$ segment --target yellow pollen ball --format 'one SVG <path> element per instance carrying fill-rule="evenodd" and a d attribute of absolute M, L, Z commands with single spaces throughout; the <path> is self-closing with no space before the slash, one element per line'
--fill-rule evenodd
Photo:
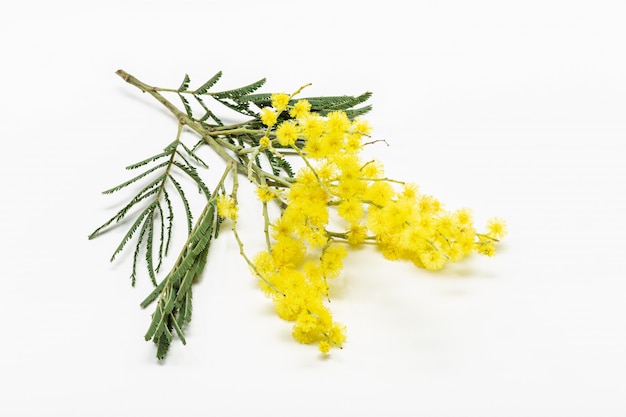
<path fill-rule="evenodd" d="M 289 120 L 282 123 L 277 127 L 276 132 L 276 136 L 279 143 L 283 146 L 291 146 L 295 143 L 298 138 L 298 133 L 297 124 L 293 120 Z"/>
<path fill-rule="evenodd" d="M 303 99 L 298 101 L 289 112 L 290 116 L 295 117 L 293 118 L 299 119 L 309 114 L 311 108 L 311 104 L 306 100 Z"/>
<path fill-rule="evenodd" d="M 270 137 L 264 136 L 259 140 L 259 145 L 263 148 L 268 148 L 271 146 L 271 142 L 269 138 Z"/>
<path fill-rule="evenodd" d="M 284 93 L 279 93 L 277 94 L 272 94 L 271 97 L 271 101 L 272 105 L 278 113 L 282 112 L 283 111 L 287 108 L 289 102 L 290 96 Z"/>
<path fill-rule="evenodd" d="M 261 114 L 260 117 L 263 124 L 269 127 L 271 127 L 275 125 L 277 120 L 278 115 L 277 114 L 273 109 L 266 107 L 265 107 L 261 110 Z"/>

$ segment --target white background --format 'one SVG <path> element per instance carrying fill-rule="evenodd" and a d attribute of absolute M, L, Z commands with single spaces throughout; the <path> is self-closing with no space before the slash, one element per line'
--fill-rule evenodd
<path fill-rule="evenodd" d="M 137 1 L 78 2 L 4 1 L 0 15 L 1 79 L 0 246 L 1 272 L 0 414 L 4 416 L 239 415 L 336 415 L 366 411 L 373 415 L 476 416 L 626 416 L 626 263 L 626 169 L 624 165 L 626 130 L 626 7 L 622 1 L 314 1 Z M 346 347 L 323 360 L 314 346 L 299 345 L 290 338 L 290 324 L 278 319 L 248 273 L 230 233 L 224 233 L 214 244 L 205 276 L 195 288 L 195 315 L 187 330 L 188 346 L 174 342 L 166 362 L 157 363 L 153 345 L 142 340 L 152 311 L 138 308 L 150 288 L 143 271 L 136 289 L 129 284 L 130 256 L 107 262 L 123 231 L 119 229 L 90 242 L 86 235 L 115 212 L 123 198 L 102 196 L 99 192 L 130 177 L 123 167 L 159 151 L 175 137 L 175 121 L 151 99 L 113 74 L 120 67 L 154 86 L 177 87 L 186 72 L 198 85 L 222 69 L 222 88 L 234 88 L 267 76 L 265 91 L 291 91 L 310 81 L 308 95 L 372 93 L 374 137 L 388 141 L 374 149 L 390 176 L 415 182 L 450 208 L 472 207 L 479 227 L 492 215 L 507 219 L 510 232 L 496 258 L 473 257 L 436 274 L 385 260 L 374 251 L 362 250 L 349 256 L 330 308 L 348 328 Z M 242 223 L 251 252 L 259 241 L 252 206 Z"/>

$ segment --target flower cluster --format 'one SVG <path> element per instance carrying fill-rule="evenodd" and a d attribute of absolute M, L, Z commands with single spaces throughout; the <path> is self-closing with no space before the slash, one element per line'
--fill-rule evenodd
<path fill-rule="evenodd" d="M 305 164 L 289 187 L 273 188 L 258 183 L 258 197 L 265 204 L 275 199 L 282 208 L 280 216 L 271 223 L 271 244 L 268 236 L 268 248 L 257 254 L 250 264 L 265 294 L 272 299 L 276 312 L 281 318 L 293 322 L 293 337 L 300 343 L 316 343 L 325 355 L 333 347 L 341 347 L 345 339 L 345 327 L 334 320 L 326 304 L 329 299 L 329 281 L 340 274 L 349 247 L 366 243 L 376 243 L 385 257 L 392 260 L 402 259 L 412 261 L 416 266 L 431 270 L 441 269 L 448 262 L 455 262 L 473 252 L 493 256 L 496 242 L 506 234 L 506 224 L 497 217 L 488 222 L 486 233 L 476 233 L 470 210 L 447 211 L 440 202 L 431 196 L 421 194 L 415 185 L 385 178 L 383 165 L 375 160 L 362 160 L 361 153 L 372 128 L 363 118 L 350 119 L 344 111 L 333 111 L 323 115 L 310 111 L 312 105 L 304 99 L 290 104 L 293 95 L 273 94 L 271 107 L 263 108 L 260 118 L 268 130 L 258 143 L 260 147 L 276 152 L 289 148 L 299 154 Z M 230 199 L 224 199 L 217 204 L 222 216 L 234 218 L 236 211 Z M 278 123 L 282 112 L 288 112 L 290 117 Z"/>
<path fill-rule="evenodd" d="M 332 293 L 332 281 L 340 275 L 349 250 L 364 244 L 375 245 L 386 259 L 409 261 L 423 269 L 438 270 L 473 253 L 494 256 L 498 241 L 507 234 L 506 224 L 500 217 L 489 220 L 483 233 L 476 232 L 470 209 L 447 211 L 435 197 L 421 193 L 416 185 L 387 177 L 381 162 L 365 157 L 364 147 L 380 141 L 370 139 L 372 127 L 361 116 L 371 109 L 369 105 L 358 107 L 372 96 L 369 92 L 356 96 L 332 96 L 295 99 L 306 85 L 291 94 L 252 94 L 265 83 L 265 79 L 237 88 L 219 92 L 209 91 L 221 77 L 221 71 L 197 88 L 191 89 L 188 74 L 177 89 L 151 86 L 120 69 L 117 73 L 125 81 L 153 97 L 172 113 L 178 122 L 176 138 L 160 152 L 126 168 L 144 170 L 129 180 L 105 191 L 107 195 L 145 180 L 143 188 L 115 215 L 89 235 L 90 239 L 133 215 L 135 219 L 113 254 L 112 259 L 136 236 L 131 281 L 134 286 L 139 253 L 145 253 L 145 263 L 154 288 L 140 306 L 157 303 L 144 339 L 155 342 L 157 359 L 164 359 L 174 336 L 186 343 L 183 327 L 192 320 L 192 285 L 203 272 L 212 242 L 226 222 L 230 225 L 241 254 L 264 293 L 271 299 L 279 317 L 292 323 L 292 336 L 300 343 L 317 345 L 323 355 L 342 346 L 346 339 L 346 328 L 334 319 L 328 307 Z M 265 247 L 253 256 L 248 257 L 237 227 L 240 217 L 238 194 L 240 173 L 256 186 L 256 195 L 262 204 Z M 174 214 L 172 195 L 179 197 L 186 216 L 188 235 L 173 267 L 159 283 L 156 278 L 171 242 Z M 206 145 L 225 162 L 223 173 L 210 189 L 200 175 L 196 166 L 209 167 L 195 151 Z M 190 203 L 178 175 L 195 184 L 206 199 L 204 209 L 193 224 Z M 245 121 L 226 124 L 204 103 L 207 96 L 246 117 Z M 181 135 L 186 126 L 202 138 L 191 148 L 184 143 Z M 169 93 L 181 100 L 184 108 L 179 108 L 166 98 Z M 232 177 L 232 190 L 228 193 L 225 186 Z M 292 167 L 290 157 L 296 158 L 299 167 Z M 138 203 L 145 203 L 144 210 L 135 210 Z"/>

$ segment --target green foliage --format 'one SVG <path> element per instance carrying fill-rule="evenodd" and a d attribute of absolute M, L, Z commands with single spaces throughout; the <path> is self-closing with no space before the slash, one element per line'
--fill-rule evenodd
<path fill-rule="evenodd" d="M 188 90 L 189 85 L 190 81 L 190 76 L 189 78 L 188 74 L 185 74 L 183 81 L 177 91 L 180 92 L 182 92 Z"/>
<path fill-rule="evenodd" d="M 153 340 L 157 347 L 157 358 L 164 359 L 172 340 L 172 330 L 176 333 L 182 343 L 187 344 L 182 328 L 191 320 L 192 312 L 192 283 L 199 278 L 205 267 L 210 243 L 214 232 L 219 226 L 217 212 L 214 198 L 207 205 L 200 217 L 196 227 L 190 235 L 178 260 L 170 272 L 163 280 L 140 305 L 145 308 L 159 298 L 155 311 L 152 315 L 152 320 L 145 335 L 145 340 Z"/>
<path fill-rule="evenodd" d="M 221 70 L 195 90 L 189 90 L 190 77 L 186 75 L 181 85 L 176 91 L 183 104 L 187 115 L 192 118 L 194 117 L 192 109 L 188 100 L 183 94 L 187 94 L 192 95 L 204 111 L 204 114 L 195 120 L 202 122 L 212 119 L 217 125 L 222 126 L 223 122 L 210 110 L 201 96 L 208 96 L 225 106 L 240 113 L 250 116 L 255 116 L 255 113 L 250 110 L 248 102 L 239 100 L 243 96 L 248 95 L 260 88 L 267 80 L 264 78 L 248 85 L 238 88 L 216 92 L 208 92 L 220 79 L 222 75 Z"/>
<path fill-rule="evenodd" d="M 341 110 L 345 111 L 350 118 L 366 113 L 373 108 L 369 105 L 358 108 L 354 107 L 365 102 L 372 96 L 372 92 L 367 92 L 358 96 L 331 96 L 309 97 L 303 97 L 296 99 L 290 100 L 290 105 L 294 105 L 297 100 L 307 100 L 311 105 L 311 111 L 324 115 L 332 111 Z M 242 96 L 236 99 L 240 104 L 252 103 L 260 109 L 271 105 L 271 94 L 267 93 L 254 94 Z"/>
<path fill-rule="evenodd" d="M 188 116 L 194 118 L 193 111 L 185 94 L 193 96 L 203 110 L 202 116 L 194 119 L 200 122 L 206 122 L 211 119 L 219 126 L 223 126 L 223 122 L 206 104 L 202 96 L 210 97 L 226 107 L 244 115 L 258 118 L 258 111 L 254 110 L 249 106 L 254 105 L 258 109 L 271 105 L 271 93 L 254 93 L 266 83 L 265 77 L 250 84 L 238 88 L 215 92 L 208 91 L 222 78 L 222 72 L 220 71 L 195 90 L 189 90 L 190 77 L 186 74 L 182 83 L 176 91 Z M 373 107 L 369 105 L 358 108 L 356 106 L 365 102 L 371 97 L 372 92 L 367 92 L 358 96 L 341 95 L 337 96 L 302 97 L 310 102 L 312 106 L 311 111 L 324 115 L 331 111 L 344 110 L 350 118 L 367 113 Z M 298 100 L 291 100 L 289 104 L 293 104 Z"/>
<path fill-rule="evenodd" d="M 207 93 L 208 90 L 214 85 L 215 85 L 222 75 L 222 71 L 220 71 L 217 73 L 211 78 L 201 86 L 197 89 L 195 90 L 194 94 L 197 95 L 201 95 Z"/>
<path fill-rule="evenodd" d="M 290 178 L 294 178 L 295 174 L 291 165 L 284 157 L 279 157 L 275 155 L 275 154 L 266 149 L 264 153 L 270 163 L 274 175 L 280 175 L 283 171 Z"/>
<path fill-rule="evenodd" d="M 311 111 L 322 113 L 337 110 L 348 110 L 368 100 L 372 94 L 371 92 L 367 92 L 357 97 L 349 96 L 317 97 L 312 97 L 306 98 L 311 104 Z"/>
<path fill-rule="evenodd" d="M 213 93 L 211 94 L 213 98 L 218 99 L 231 99 L 237 101 L 237 99 L 241 97 L 249 94 L 257 90 L 265 84 L 266 80 L 267 79 L 263 78 L 248 85 L 239 88 Z"/>
<path fill-rule="evenodd" d="M 197 154 L 186 146 L 178 138 L 160 153 L 125 167 L 129 170 L 134 170 L 142 167 L 146 168 L 143 172 L 124 182 L 103 192 L 109 194 L 117 192 L 148 177 L 152 174 L 154 178 L 141 188 L 129 202 L 113 216 L 89 235 L 90 240 L 109 228 L 123 221 L 131 211 L 135 212 L 135 218 L 132 224 L 111 256 L 111 262 L 122 251 L 135 235 L 139 231 L 134 252 L 131 279 L 132 285 L 136 284 L 137 266 L 141 250 L 145 245 L 145 258 L 147 271 L 152 281 L 156 284 L 156 275 L 163 261 L 163 257 L 167 255 L 172 234 L 174 215 L 173 205 L 168 192 L 168 184 L 172 184 L 179 196 L 185 210 L 189 234 L 191 230 L 193 218 L 188 199 L 180 182 L 174 176 L 175 171 L 184 174 L 195 182 L 200 192 L 209 200 L 211 193 L 198 173 L 196 168 L 188 160 L 192 159 L 204 167 L 208 167 Z M 150 165 L 162 159 L 166 160 L 151 166 Z M 141 202 L 146 203 L 143 208 L 138 207 Z M 154 245 L 157 238 L 158 244 Z"/>
<path fill-rule="evenodd" d="M 186 114 L 190 117 L 193 117 L 193 112 L 190 104 L 186 97 L 179 93 L 178 94 L 178 95 L 185 109 Z"/>

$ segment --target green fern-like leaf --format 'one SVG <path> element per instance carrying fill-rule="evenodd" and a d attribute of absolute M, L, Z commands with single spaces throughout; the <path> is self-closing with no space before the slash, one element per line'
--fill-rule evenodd
<path fill-rule="evenodd" d="M 202 273 L 206 264 L 210 244 L 217 217 L 217 212 L 215 208 L 215 200 L 211 200 L 206 206 L 179 257 L 178 261 L 171 271 L 164 279 L 140 305 L 145 308 L 159 297 L 158 302 L 145 335 L 145 340 L 153 340 L 157 347 L 157 359 L 163 359 L 166 355 L 173 339 L 172 330 L 176 333 L 182 343 L 186 344 L 183 328 L 191 319 L 192 313 L 192 284 Z"/>
<path fill-rule="evenodd" d="M 181 141 L 181 145 L 183 149 L 187 154 L 189 156 L 195 161 L 201 165 L 205 168 L 209 168 L 208 164 L 201 159 L 196 153 L 195 151 L 189 148 L 183 143 Z"/>
<path fill-rule="evenodd" d="M 254 111 L 250 110 L 248 105 L 246 104 L 240 104 L 236 102 L 230 102 L 226 99 L 222 99 L 218 101 L 223 105 L 237 112 L 247 116 L 256 117 L 257 115 Z"/>
<path fill-rule="evenodd" d="M 201 95 L 206 93 L 212 86 L 216 84 L 221 77 L 222 75 L 222 71 L 220 71 L 217 73 L 206 82 L 200 87 L 194 91 L 195 96 L 196 95 Z"/>
<path fill-rule="evenodd" d="M 180 93 L 178 93 L 178 95 L 180 99 L 183 104 L 186 114 L 191 118 L 193 118 L 193 114 L 192 109 L 189 102 L 185 96 L 184 96 Z"/>
<path fill-rule="evenodd" d="M 372 92 L 367 92 L 358 96 L 338 96 L 316 97 L 309 97 L 305 99 L 311 104 L 311 111 L 313 111 L 325 115 L 332 111 L 342 110 L 349 114 L 351 109 L 355 106 L 365 102 L 372 96 Z M 371 106 L 367 106 L 363 111 L 359 112 L 360 115 L 371 109 Z"/>
<path fill-rule="evenodd" d="M 362 115 L 367 113 L 372 110 L 372 106 L 368 105 L 360 108 L 352 109 L 345 110 L 346 115 L 351 119 L 355 119 L 354 118 Z"/>
<path fill-rule="evenodd" d="M 136 169 L 161 158 L 168 156 L 170 156 L 170 152 L 169 152 L 166 147 L 166 150 L 156 155 L 150 157 L 134 164 L 130 165 L 126 167 L 127 170 L 131 170 Z"/>
<path fill-rule="evenodd" d="M 142 244 L 137 244 L 134 251 L 133 259 L 133 263 L 131 275 L 131 285 L 135 286 L 136 280 L 137 270 L 137 266 L 139 254 L 142 247 Z M 148 222 L 144 220 L 141 229 L 139 233 L 138 241 L 141 242 L 143 241 L 148 225 Z"/>
<path fill-rule="evenodd" d="M 148 207 L 141 212 L 133 224 L 127 232 L 118 246 L 115 250 L 110 260 L 113 261 L 117 255 L 120 253 L 139 227 L 142 226 L 143 231 L 143 225 L 145 219 L 150 217 L 156 203 L 151 203 Z"/>
<path fill-rule="evenodd" d="M 265 77 L 261 79 L 248 85 L 238 88 L 224 91 L 220 92 L 212 93 L 212 97 L 216 99 L 226 99 L 226 98 L 235 100 L 239 97 L 250 94 L 257 90 L 265 84 L 266 80 Z"/>
<path fill-rule="evenodd" d="M 261 108 L 267 106 L 271 105 L 271 93 L 258 93 L 256 94 L 249 94 L 238 97 L 235 100 L 240 103 L 252 103 L 256 105 Z"/>
<path fill-rule="evenodd" d="M 107 228 L 114 223 L 118 223 L 122 221 L 130 210 L 132 208 L 137 204 L 146 199 L 150 197 L 158 192 L 158 188 L 154 188 L 158 185 L 161 178 L 157 178 L 145 187 L 125 206 L 112 217 L 95 230 L 89 235 L 89 239 L 92 239 L 101 233 Z"/>
<path fill-rule="evenodd" d="M 183 189 L 179 182 L 174 179 L 173 177 L 169 177 L 169 180 L 172 182 L 179 194 L 185 210 L 188 227 L 188 233 L 191 234 L 192 229 L 193 215 L 190 209 L 190 206 Z"/>
<path fill-rule="evenodd" d="M 198 174 L 195 168 L 189 165 L 185 164 L 179 162 L 175 160 L 171 163 L 179 168 L 192 179 L 196 182 L 200 191 L 204 193 L 207 199 L 209 199 L 211 194 L 208 188 L 204 182 Z"/>
<path fill-rule="evenodd" d="M 155 201 L 155 205 L 151 212 L 147 217 L 145 223 L 147 225 L 146 248 L 145 254 L 146 264 L 149 276 L 154 285 L 156 285 L 156 276 L 154 264 L 153 250 L 154 238 L 154 220 L 156 208 L 158 205 L 158 201 Z"/>
<path fill-rule="evenodd" d="M 223 126 L 223 122 L 212 112 L 204 102 L 202 98 L 198 95 L 194 94 L 193 96 L 203 109 L 205 113 L 199 120 L 199 122 L 203 123 L 210 119 L 211 119 L 220 126 Z"/>
<path fill-rule="evenodd" d="M 185 74 L 184 78 L 180 86 L 177 91 L 180 92 L 187 91 L 189 87 L 190 79 L 189 75 L 187 74 Z"/>
<path fill-rule="evenodd" d="M 168 222 L 167 231 L 167 236 L 165 242 L 165 246 L 163 252 L 163 256 L 167 256 L 169 252 L 169 248 L 172 236 L 174 216 L 173 206 L 168 193 L 165 189 L 163 194 L 166 205 L 168 212 L 167 218 Z M 166 218 L 165 217 L 162 213 L 162 218 Z"/>
<path fill-rule="evenodd" d="M 148 175 L 153 172 L 168 165 L 170 162 L 163 162 L 145 171 L 129 180 L 122 183 L 114 187 L 104 191 L 103 190 L 103 194 L 110 194 L 118 191 L 134 183 Z"/>
<path fill-rule="evenodd" d="M 265 150 L 265 154 L 269 162 L 273 172 L 277 176 L 282 174 L 282 172 L 286 173 L 290 178 L 294 178 L 295 174 L 291 165 L 286 159 L 277 156 L 269 150 Z"/>
<path fill-rule="evenodd" d="M 174 188 L 180 196 L 187 217 L 188 233 L 192 231 L 192 211 L 181 182 L 177 181 L 172 174 L 177 170 L 192 179 L 209 201 L 211 194 L 191 162 L 196 163 L 203 167 L 208 166 L 195 152 L 177 139 L 165 147 L 164 151 L 127 167 L 131 169 L 145 167 L 144 171 L 129 180 L 107 190 L 103 193 L 109 194 L 115 192 L 153 176 L 133 198 L 112 217 L 89 235 L 90 239 L 123 220 L 142 203 L 147 204 L 135 213 L 133 222 L 111 256 L 113 262 L 117 255 L 124 250 L 131 240 L 135 240 L 131 278 L 132 286 L 136 282 L 137 268 L 142 250 L 145 250 L 144 256 L 147 272 L 152 282 L 156 286 L 156 276 L 168 251 L 172 236 L 174 210 L 168 191 L 168 186 Z M 165 157 L 166 161 L 158 162 Z"/>
<path fill-rule="evenodd" d="M 343 110 L 351 118 L 367 113 L 372 107 L 368 105 L 357 109 L 354 107 L 367 101 L 373 95 L 370 91 L 357 96 L 332 96 L 304 97 L 300 99 L 309 101 L 311 105 L 311 111 L 316 112 L 322 115 L 325 115 L 332 111 Z M 256 94 L 250 94 L 238 97 L 234 99 L 239 105 L 247 109 L 249 115 L 253 114 L 245 104 L 253 104 L 260 109 L 271 105 L 271 93 L 258 93 Z M 285 112 L 281 117 L 282 120 L 290 118 Z M 301 98 L 289 101 L 291 106 Z"/>

